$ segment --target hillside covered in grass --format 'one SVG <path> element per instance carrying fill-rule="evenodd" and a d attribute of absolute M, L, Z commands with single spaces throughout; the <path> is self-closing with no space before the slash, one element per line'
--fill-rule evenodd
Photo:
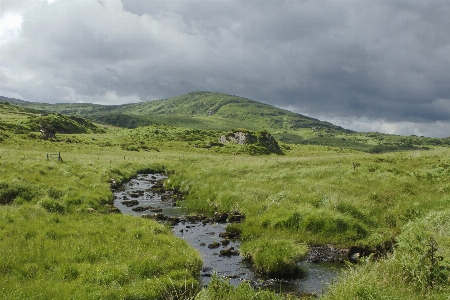
<path fill-rule="evenodd" d="M 167 125 L 199 130 L 206 130 L 229 131 L 235 129 L 243 129 L 257 131 L 266 130 L 279 141 L 288 144 L 322 145 L 375 153 L 380 153 L 401 150 L 427 149 L 431 146 L 450 145 L 450 138 L 432 138 L 413 136 L 402 136 L 377 133 L 361 133 L 348 130 L 330 123 L 241 97 L 213 92 L 192 92 L 184 95 L 168 99 L 120 105 L 74 104 L 53 104 L 35 103 L 0 97 L 0 101 L 8 101 L 17 105 L 49 113 L 57 113 L 81 117 L 94 121 L 125 128 L 133 128 L 154 125 Z"/>

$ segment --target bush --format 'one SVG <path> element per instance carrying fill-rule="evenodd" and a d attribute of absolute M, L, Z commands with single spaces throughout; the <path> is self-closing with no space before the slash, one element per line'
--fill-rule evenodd
<path fill-rule="evenodd" d="M 47 210 L 49 212 L 53 212 L 62 213 L 65 211 L 65 207 L 59 202 L 53 199 L 46 199 L 41 201 L 41 206 Z"/>
<path fill-rule="evenodd" d="M 0 183 L 0 204 L 4 205 L 12 203 L 16 198 L 20 197 L 26 201 L 30 201 L 35 198 L 39 196 L 39 192 L 35 189 L 24 183 L 18 182 L 14 182 L 9 184 L 5 183 Z"/>

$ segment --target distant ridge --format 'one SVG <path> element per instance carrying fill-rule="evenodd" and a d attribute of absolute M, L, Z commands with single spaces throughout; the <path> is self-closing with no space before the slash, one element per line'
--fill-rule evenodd
<path fill-rule="evenodd" d="M 0 102 L 6 102 L 16 104 L 23 104 L 32 103 L 30 102 L 14 98 L 9 98 L 4 96 L 0 96 Z"/>
<path fill-rule="evenodd" d="M 126 128 L 133 128 L 152 125 L 163 126 L 176 126 L 181 135 L 185 138 L 192 133 L 197 134 L 201 132 L 207 135 L 215 135 L 226 132 L 244 131 L 265 132 L 270 133 L 279 142 L 290 144 L 316 145 L 333 147 L 337 152 L 346 149 L 375 153 L 409 150 L 425 150 L 438 146 L 450 147 L 450 138 L 435 138 L 411 136 L 403 136 L 373 132 L 355 132 L 330 123 L 238 96 L 214 92 L 198 91 L 167 99 L 119 105 L 104 105 L 85 103 L 62 103 L 54 104 L 31 102 L 0 96 L 0 105 L 8 112 L 7 106 L 13 106 L 21 112 L 39 115 L 51 113 L 70 116 L 72 120 L 76 117 L 80 117 L 95 122 Z M 8 123 L 2 127 L 9 128 Z M 10 105 L 2 105 L 3 101 Z"/>
<path fill-rule="evenodd" d="M 198 91 L 167 99 L 119 105 L 103 105 L 83 103 L 71 104 L 60 103 L 56 104 L 49 104 L 23 101 L 15 99 L 15 104 L 49 112 L 81 116 L 89 119 L 123 127 L 129 127 L 144 126 L 152 124 L 161 124 L 183 126 L 205 129 L 228 130 L 239 127 L 254 130 L 284 131 L 305 128 L 320 130 L 329 130 L 343 132 L 354 132 L 336 125 L 300 114 L 277 108 L 273 106 L 238 96 L 214 92 Z M 8 100 L 10 98 L 2 97 Z"/>

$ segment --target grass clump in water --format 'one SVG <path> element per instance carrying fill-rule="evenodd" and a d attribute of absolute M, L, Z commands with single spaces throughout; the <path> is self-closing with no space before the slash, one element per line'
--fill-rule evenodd
<path fill-rule="evenodd" d="M 244 256 L 252 262 L 256 271 L 261 274 L 269 277 L 278 278 L 293 278 L 298 277 L 303 273 L 297 263 L 300 259 L 306 255 L 307 251 L 307 245 L 296 244 L 295 241 L 286 239 L 259 238 L 254 240 L 243 243 L 241 250 Z"/>

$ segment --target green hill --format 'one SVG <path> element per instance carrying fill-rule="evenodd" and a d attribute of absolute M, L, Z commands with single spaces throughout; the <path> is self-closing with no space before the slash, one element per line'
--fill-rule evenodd
<path fill-rule="evenodd" d="M 13 105 L 7 102 L 0 102 L 0 136 L 8 136 L 11 134 L 24 134 L 41 132 L 39 133 L 47 138 L 51 138 L 57 133 L 70 134 L 97 133 L 101 133 L 105 131 L 103 128 L 98 126 L 87 120 L 80 117 L 63 115 L 54 113 L 44 113 L 41 111 L 24 107 Z"/>
<path fill-rule="evenodd" d="M 49 104 L 18 101 L 14 104 L 48 112 L 76 115 L 105 122 L 114 125 L 125 127 L 132 127 L 153 124 L 175 125 L 203 129 L 228 130 L 239 127 L 254 130 L 269 130 L 273 131 L 288 130 L 296 130 L 306 128 L 325 129 L 330 131 L 351 132 L 333 124 L 295 113 L 266 104 L 236 96 L 212 92 L 192 92 L 184 95 L 168 99 L 112 106 L 91 104 Z"/>
<path fill-rule="evenodd" d="M 167 99 L 120 105 L 103 105 L 84 103 L 60 103 L 56 104 L 36 103 L 1 97 L 0 101 L 4 101 L 36 111 L 68 115 L 80 117 L 96 122 L 127 128 L 133 128 L 154 125 L 166 125 L 198 130 L 209 130 L 230 131 L 236 129 L 259 131 L 265 130 L 273 135 L 278 141 L 288 144 L 304 144 L 321 145 L 344 148 L 367 152 L 374 152 L 378 153 L 400 150 L 427 149 L 433 146 L 450 145 L 450 138 L 442 139 L 412 136 L 408 137 L 377 133 L 358 133 L 314 118 L 277 108 L 273 106 L 237 96 L 214 92 L 198 91 Z"/>
<path fill-rule="evenodd" d="M 177 123 L 181 123 L 186 122 L 190 125 L 206 127 L 210 129 L 229 130 L 237 127 L 241 127 L 253 130 L 268 130 L 272 132 L 286 130 L 295 130 L 303 128 L 318 128 L 344 132 L 351 132 L 338 126 L 299 114 L 294 113 L 266 104 L 236 96 L 211 92 L 192 92 L 184 95 L 164 100 L 153 101 L 119 106 L 116 111 L 128 115 L 140 115 L 156 117 L 159 122 L 163 122 L 164 118 L 168 118 L 167 122 L 173 122 L 174 116 Z M 187 122 L 187 120 L 197 120 L 197 125 Z"/>

